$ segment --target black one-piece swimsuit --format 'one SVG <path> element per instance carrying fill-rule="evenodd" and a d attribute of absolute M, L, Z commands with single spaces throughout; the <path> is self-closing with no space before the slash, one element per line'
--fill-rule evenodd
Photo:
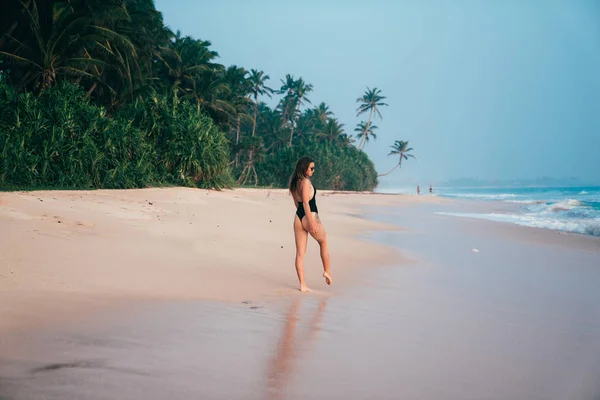
<path fill-rule="evenodd" d="M 316 203 L 316 188 L 314 188 L 314 192 L 313 196 L 309 201 L 309 207 L 311 212 L 315 212 L 318 213 L 318 211 Z M 300 220 L 301 221 L 306 214 L 302 202 L 298 202 L 298 205 L 296 213 Z"/>

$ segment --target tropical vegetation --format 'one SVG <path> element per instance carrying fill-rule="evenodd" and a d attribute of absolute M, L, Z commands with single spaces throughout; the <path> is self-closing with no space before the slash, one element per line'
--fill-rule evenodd
<path fill-rule="evenodd" d="M 209 41 L 193 38 L 168 29 L 152 0 L 4 0 L 0 23 L 0 187 L 127 188 L 161 185 L 180 185 L 216 188 L 231 187 L 237 184 L 285 187 L 295 162 L 302 155 L 310 154 L 320 166 L 314 180 L 319 187 L 342 190 L 372 190 L 377 184 L 377 171 L 363 149 L 370 139 L 376 139 L 374 117 L 381 117 L 381 108 L 387 106 L 379 88 L 368 88 L 358 102 L 357 116 L 368 113 L 368 119 L 359 123 L 354 134 L 346 133 L 345 127 L 324 102 L 313 102 L 313 85 L 289 73 L 277 84 L 263 71 L 236 66 L 225 66 L 216 62 L 219 56 Z M 273 107 L 264 101 L 275 96 Z"/>
<path fill-rule="evenodd" d="M 410 153 L 413 149 L 408 147 L 408 141 L 396 141 L 391 147 L 392 149 L 388 155 L 388 156 L 395 155 L 399 157 L 398 161 L 392 169 L 386 173 L 377 176 L 384 176 L 388 175 L 392 172 L 397 168 L 401 167 L 403 160 L 407 160 L 411 158 L 415 159 L 416 157 Z"/>

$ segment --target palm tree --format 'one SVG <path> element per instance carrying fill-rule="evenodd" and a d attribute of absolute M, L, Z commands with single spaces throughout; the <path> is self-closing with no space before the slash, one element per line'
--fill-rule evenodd
<path fill-rule="evenodd" d="M 367 142 L 368 142 L 370 138 L 376 139 L 376 135 L 374 131 L 378 128 L 376 125 L 372 125 L 371 122 L 367 122 L 361 121 L 353 131 L 357 132 L 356 137 L 361 140 L 357 149 L 362 149 Z"/>
<path fill-rule="evenodd" d="M 251 69 L 248 79 L 251 86 L 251 94 L 254 100 L 254 114 L 252 132 L 252 136 L 255 136 L 256 127 L 257 123 L 258 109 L 258 99 L 259 95 L 266 95 L 270 98 L 274 90 L 266 86 L 266 81 L 270 79 L 269 75 L 264 74 L 264 72 Z"/>
<path fill-rule="evenodd" d="M 210 73 L 200 78 L 200 76 L 192 82 L 192 87 L 186 97 L 196 103 L 198 113 L 204 111 L 224 130 L 231 119 L 231 115 L 235 115 L 235 106 L 226 97 L 231 93 L 231 89 L 220 74 Z"/>
<path fill-rule="evenodd" d="M 310 104 L 310 100 L 307 98 L 307 94 L 313 90 L 313 85 L 306 83 L 301 77 L 295 82 L 294 93 L 295 103 L 295 107 L 296 107 L 292 116 L 292 124 L 289 143 L 291 147 L 294 133 L 295 123 L 300 111 L 300 108 L 304 101 Z"/>
<path fill-rule="evenodd" d="M 276 92 L 279 94 L 285 94 L 284 98 L 280 102 L 279 106 L 282 110 L 281 126 L 284 126 L 288 120 L 288 115 L 291 109 L 294 108 L 293 100 L 294 98 L 294 91 L 296 84 L 296 82 L 293 76 L 289 74 L 286 74 L 285 80 L 281 79 L 282 87 Z"/>
<path fill-rule="evenodd" d="M 235 67 L 225 68 L 213 60 L 218 57 L 218 53 L 210 49 L 211 43 L 207 41 L 195 39 L 188 36 L 184 37 L 178 32 L 173 41 L 158 54 L 157 75 L 162 85 L 162 92 L 166 95 L 171 94 L 185 98 L 195 104 L 198 112 L 205 111 L 224 130 L 231 127 L 232 116 L 237 115 L 237 111 L 247 104 L 246 100 L 239 98 L 239 92 L 243 98 L 248 94 L 248 88 L 245 78 L 246 70 Z M 244 85 L 244 90 L 238 90 Z"/>
<path fill-rule="evenodd" d="M 322 102 L 315 109 L 316 118 L 320 121 L 323 126 L 327 123 L 327 121 L 333 114 L 333 113 L 329 108 L 329 107 L 326 103 Z"/>
<path fill-rule="evenodd" d="M 65 2 L 26 0 L 19 0 L 21 20 L 4 30 L 7 38 L 0 52 L 0 56 L 9 63 L 8 70 L 12 72 L 13 82 L 24 89 L 32 88 L 38 91 L 42 91 L 63 78 L 75 78 L 79 81 L 85 78 L 95 81 L 99 80 L 96 67 L 111 67 L 108 63 L 99 56 L 108 45 L 117 48 L 131 60 L 137 56 L 136 48 L 129 38 L 108 25 L 126 24 L 131 19 L 126 9 L 115 4 L 103 7 L 99 1 L 80 1 Z M 10 63 L 17 67 L 11 69 Z"/>
<path fill-rule="evenodd" d="M 357 116 L 369 111 L 369 117 L 367 122 L 365 126 L 370 126 L 373 119 L 373 114 L 378 115 L 382 120 L 382 116 L 379 107 L 387 106 L 389 105 L 382 101 L 387 98 L 381 95 L 381 90 L 376 88 L 371 89 L 367 88 L 363 96 L 357 99 L 356 102 L 360 103 L 357 109 Z M 368 140 L 369 133 L 366 131 L 362 132 L 363 138 L 359 145 L 359 150 L 365 145 Z"/>
<path fill-rule="evenodd" d="M 385 176 L 389 174 L 397 168 L 401 166 L 403 160 L 407 160 L 409 158 L 417 158 L 413 155 L 408 153 L 414 149 L 408 147 L 408 141 L 396 141 L 392 146 L 392 151 L 387 155 L 398 155 L 399 157 L 398 163 L 388 172 L 384 174 L 379 174 L 378 177 Z"/>
<path fill-rule="evenodd" d="M 174 36 L 173 32 L 165 26 L 160 12 L 155 9 L 153 0 L 122 0 L 121 8 L 125 9 L 127 13 L 124 19 L 114 19 L 110 13 L 104 17 L 103 26 L 112 29 L 129 39 L 136 49 L 135 57 L 109 41 L 97 43 L 96 54 L 110 64 L 110 68 L 101 68 L 94 66 L 95 74 L 102 78 L 98 81 L 90 81 L 83 79 L 83 87 L 89 87 L 88 96 L 93 94 L 96 101 L 103 104 L 107 104 L 112 108 L 120 105 L 135 98 L 141 98 L 153 91 L 153 83 L 157 82 L 154 72 L 154 66 L 161 48 L 167 46 Z M 100 1 L 96 7 L 102 11 L 105 7 L 105 2 Z M 59 2 L 74 4 L 77 0 Z M 84 6 L 89 6 L 90 0 L 82 2 Z"/>
<path fill-rule="evenodd" d="M 387 98 L 381 95 L 381 90 L 376 88 L 370 89 L 367 86 L 367 89 L 363 95 L 355 101 L 360 104 L 357 110 L 357 116 L 367 111 L 370 111 L 369 121 L 372 121 L 373 112 L 380 116 L 380 120 L 382 117 L 381 113 L 378 107 L 385 106 L 389 105 L 381 101 Z"/>
<path fill-rule="evenodd" d="M 344 133 L 340 135 L 340 143 L 343 147 L 347 147 L 351 146 L 355 142 L 353 138 L 349 135 L 345 133 Z"/>
<path fill-rule="evenodd" d="M 344 133 L 344 124 L 339 123 L 338 118 L 329 118 L 322 129 L 316 132 L 316 136 L 324 139 L 331 144 L 335 142 L 342 142 L 342 136 Z"/>
<path fill-rule="evenodd" d="M 290 135 L 288 145 L 291 146 L 294 134 L 295 127 L 297 120 L 300 116 L 300 107 L 306 102 L 310 104 L 311 103 L 307 96 L 313 89 L 313 85 L 305 82 L 301 77 L 295 80 L 293 76 L 287 73 L 285 80 L 281 79 L 282 85 L 277 94 L 286 94 L 280 102 L 278 107 L 280 110 L 282 116 L 281 121 L 281 126 L 284 127 L 289 121 L 290 125 Z"/>
<path fill-rule="evenodd" d="M 215 80 L 214 72 L 218 70 L 220 66 L 212 61 L 218 57 L 218 53 L 209 49 L 211 43 L 207 41 L 197 40 L 188 36 L 183 37 L 179 30 L 170 44 L 161 48 L 157 55 L 159 62 L 157 66 L 159 75 L 161 82 L 169 82 L 169 85 L 162 87 L 165 93 L 174 93 L 178 96 L 185 95 L 193 92 L 195 88 L 203 85 L 199 81 L 209 81 L 214 84 Z M 192 98 L 198 97 L 192 94 Z M 207 82 L 203 82 L 205 86 Z"/>
<path fill-rule="evenodd" d="M 224 98 L 232 107 L 229 116 L 229 127 L 231 127 L 231 122 L 235 122 L 236 140 L 236 144 L 240 142 L 241 128 L 241 124 L 244 120 L 249 122 L 251 118 L 248 112 L 251 100 L 247 97 L 251 90 L 251 83 L 247 77 L 248 73 L 245 69 L 232 65 L 224 73 L 223 80 L 227 87 L 227 92 Z"/>

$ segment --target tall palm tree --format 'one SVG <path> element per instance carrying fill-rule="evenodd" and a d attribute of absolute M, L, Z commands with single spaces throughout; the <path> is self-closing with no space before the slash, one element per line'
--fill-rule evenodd
<path fill-rule="evenodd" d="M 223 81 L 228 87 L 227 93 L 225 99 L 232 107 L 229 117 L 229 120 L 235 125 L 236 137 L 236 144 L 238 144 L 240 140 L 241 130 L 241 123 L 244 121 L 250 121 L 251 118 L 248 112 L 251 100 L 247 97 L 251 91 L 251 83 L 247 77 L 248 73 L 245 69 L 232 65 L 224 72 Z"/>
<path fill-rule="evenodd" d="M 378 127 L 370 122 L 366 122 L 362 121 L 362 122 L 358 124 L 354 131 L 357 132 L 356 137 L 361 140 L 357 149 L 362 149 L 367 142 L 368 142 L 370 138 L 376 139 L 376 135 L 374 131 L 378 128 Z"/>
<path fill-rule="evenodd" d="M 271 96 L 274 90 L 266 86 L 266 81 L 270 79 L 269 75 L 265 75 L 263 71 L 258 71 L 255 69 L 251 69 L 248 79 L 251 86 L 251 94 L 254 100 L 254 114 L 252 132 L 252 136 L 255 136 L 256 126 L 257 125 L 258 109 L 259 104 L 258 101 L 258 97 L 264 95 Z"/>
<path fill-rule="evenodd" d="M 376 113 L 382 120 L 382 116 L 379 107 L 384 106 L 389 106 L 382 101 L 387 98 L 381 95 L 381 90 L 377 88 L 369 89 L 367 86 L 367 89 L 363 95 L 363 96 L 357 99 L 356 102 L 360 103 L 357 109 L 357 116 L 363 113 L 368 111 L 370 112 L 368 122 L 372 121 L 373 113 Z"/>
<path fill-rule="evenodd" d="M 284 126 L 288 122 L 289 118 L 289 114 L 292 108 L 294 108 L 294 92 L 296 84 L 296 81 L 292 75 L 286 74 L 285 80 L 281 79 L 282 87 L 276 92 L 279 94 L 285 94 L 284 98 L 280 102 L 279 106 L 282 111 L 281 125 Z"/>
<path fill-rule="evenodd" d="M 385 176 L 389 174 L 397 168 L 401 166 L 403 160 L 407 160 L 409 158 L 417 158 L 413 155 L 408 153 L 414 149 L 408 147 L 408 141 L 397 141 L 392 146 L 392 151 L 387 156 L 394 155 L 398 155 L 399 157 L 398 163 L 388 172 L 384 174 L 379 174 L 378 177 Z"/>
<path fill-rule="evenodd" d="M 367 122 L 365 126 L 370 126 L 373 120 L 373 114 L 378 115 L 381 120 L 382 116 L 379 107 L 388 106 L 387 104 L 382 101 L 387 98 L 381 95 L 381 90 L 376 88 L 370 89 L 368 87 L 362 97 L 359 98 L 355 101 L 360 104 L 357 109 L 357 116 L 369 111 L 369 117 Z M 364 140 L 364 138 L 368 138 L 368 134 L 365 130 L 363 133 L 363 138 L 359 145 L 359 149 L 362 149 L 368 140 Z"/>
<path fill-rule="evenodd" d="M 305 101 L 310 104 L 311 104 L 310 100 L 307 97 L 308 93 L 313 91 L 313 85 L 305 82 L 301 77 L 295 83 L 294 91 L 295 103 L 296 108 L 293 115 L 292 122 L 289 144 L 291 147 L 294 133 L 295 123 L 299 114 L 301 107 Z"/>

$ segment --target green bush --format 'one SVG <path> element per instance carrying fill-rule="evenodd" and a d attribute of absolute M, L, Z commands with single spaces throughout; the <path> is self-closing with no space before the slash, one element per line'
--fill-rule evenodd
<path fill-rule="evenodd" d="M 198 113 L 196 109 L 186 102 L 170 102 L 164 98 L 154 97 L 146 101 L 132 104 L 112 117 L 108 116 L 103 108 L 90 104 L 81 88 L 73 84 L 63 83 L 44 91 L 39 97 L 29 93 L 18 93 L 4 80 L 0 80 L 0 187 L 129 188 L 168 184 L 221 188 L 233 184 L 228 167 L 228 141 L 208 117 Z"/>
<path fill-rule="evenodd" d="M 228 141 L 226 137 L 213 122 L 211 118 L 198 112 L 196 108 L 187 101 L 168 100 L 161 96 L 155 95 L 145 100 L 134 103 L 126 107 L 118 114 L 118 118 L 132 121 L 132 125 L 146 133 L 147 139 L 154 151 L 155 168 L 163 179 L 175 184 L 215 188 L 229 187 L 234 183 L 229 166 L 229 152 Z"/>

